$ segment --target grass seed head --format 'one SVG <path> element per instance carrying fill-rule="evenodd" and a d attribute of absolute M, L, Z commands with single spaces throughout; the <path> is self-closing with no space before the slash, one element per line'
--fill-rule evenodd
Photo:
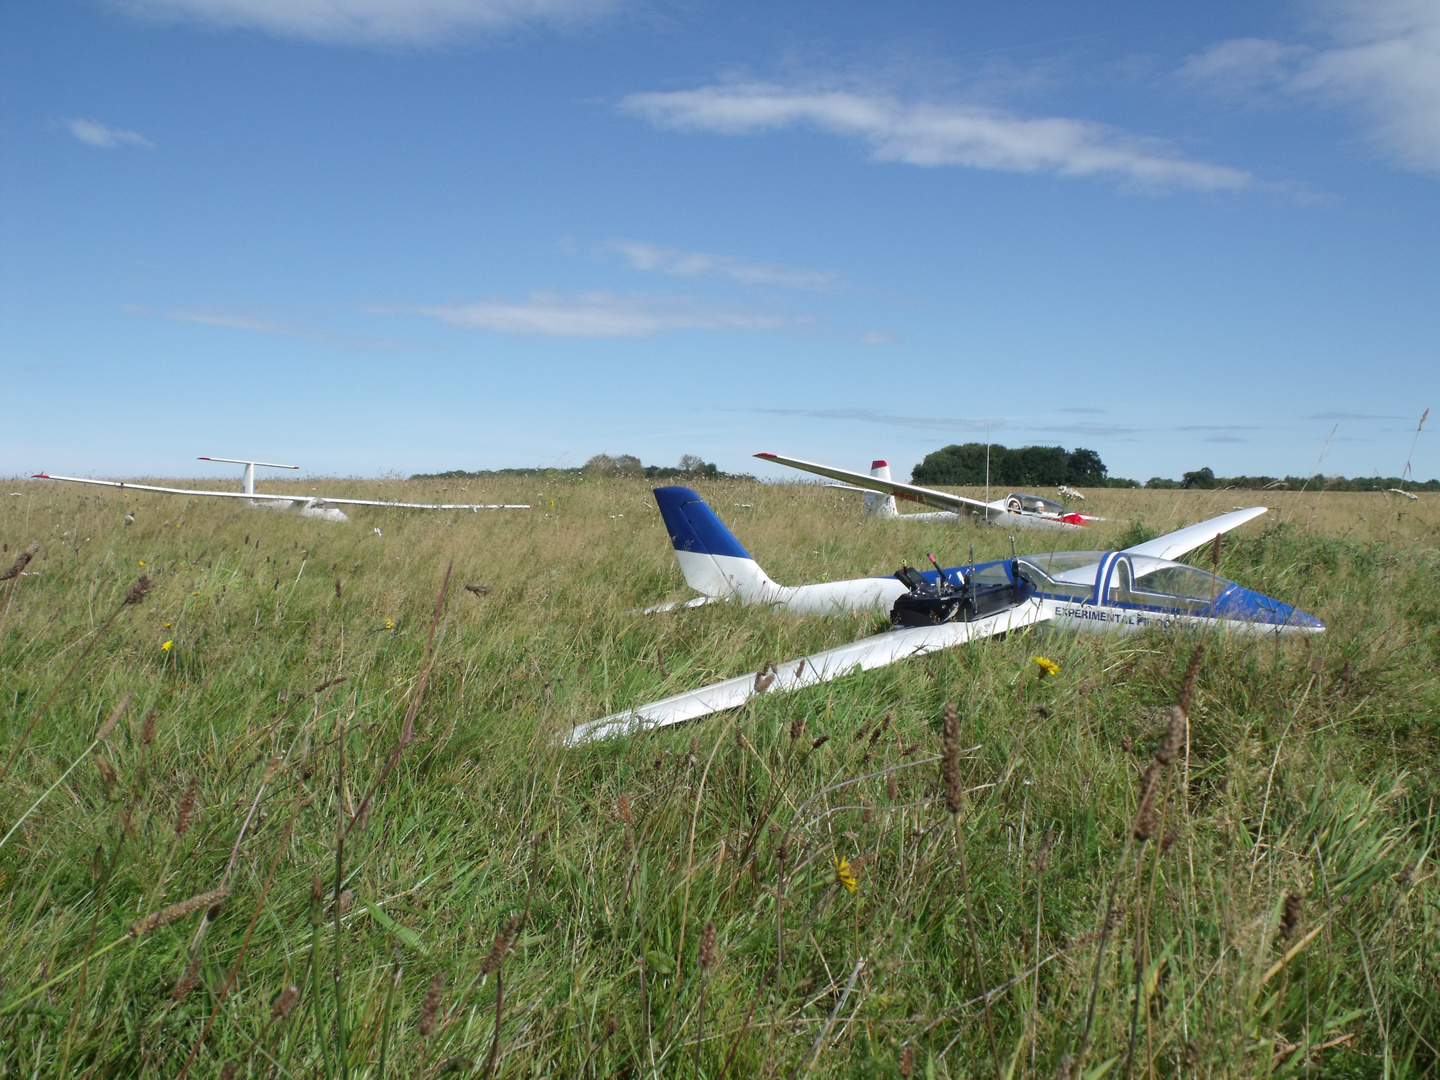
<path fill-rule="evenodd" d="M 271 1016 L 286 1019 L 294 1009 L 299 1000 L 300 994 L 298 986 L 290 985 L 283 989 L 274 1000 L 271 1007 Z"/>
<path fill-rule="evenodd" d="M 119 721 L 123 716 L 134 696 L 132 692 L 126 692 L 120 698 L 109 716 L 104 723 L 98 730 L 95 736 L 95 741 L 105 741 L 112 735 Z"/>
<path fill-rule="evenodd" d="M 628 826 L 632 823 L 632 819 L 630 803 L 627 795 L 622 793 L 619 799 L 618 810 L 621 821 Z"/>
<path fill-rule="evenodd" d="M 1206 646 L 1201 642 L 1194 650 L 1188 664 L 1182 684 L 1182 688 L 1178 704 L 1179 708 L 1188 716 L 1192 701 L 1199 668 Z"/>
<path fill-rule="evenodd" d="M 958 713 L 953 703 L 947 702 L 944 708 L 943 717 L 944 729 L 943 734 L 942 779 L 944 784 L 946 809 L 951 815 L 958 813 L 961 806 L 961 788 L 959 764 L 959 730 Z"/>
<path fill-rule="evenodd" d="M 94 760 L 103 784 L 107 800 L 113 802 L 118 801 L 121 796 L 119 789 L 119 782 L 118 777 L 114 769 L 104 757 L 97 755 Z"/>
<path fill-rule="evenodd" d="M 230 896 L 231 890 L 229 886 L 222 886 L 176 904 L 171 905 L 133 924 L 129 931 L 129 936 L 138 937 L 200 911 L 219 906 Z"/>
<path fill-rule="evenodd" d="M 902 1050 L 898 1065 L 898 1069 L 901 1076 L 908 1079 L 912 1074 L 914 1067 L 914 1046 L 907 1044 Z"/>
<path fill-rule="evenodd" d="M 18 577 L 39 550 L 39 541 L 32 541 L 20 554 L 9 569 L 0 575 L 0 581 L 10 580 Z"/>
<path fill-rule="evenodd" d="M 1053 850 L 1057 834 L 1053 827 L 1048 827 L 1037 853 L 1035 863 L 1037 872 L 1043 873 L 1047 869 Z"/>
<path fill-rule="evenodd" d="M 148 745 L 153 742 L 156 731 L 156 727 L 157 711 L 152 708 L 146 713 L 142 723 L 141 741 L 142 745 Z"/>
<path fill-rule="evenodd" d="M 717 963 L 716 948 L 716 932 L 713 920 L 707 922 L 701 934 L 698 951 L 698 962 L 702 973 L 708 976 L 712 973 Z"/>
<path fill-rule="evenodd" d="M 418 1032 L 422 1038 L 427 1038 L 433 1033 L 437 1016 L 440 1010 L 444 980 L 444 974 L 436 974 L 430 983 L 422 1003 L 417 1026 Z"/>
<path fill-rule="evenodd" d="M 888 775 L 886 783 L 887 796 L 893 803 L 898 797 L 898 781 L 893 773 Z"/>
<path fill-rule="evenodd" d="M 203 958 L 199 952 L 191 958 L 180 978 L 172 990 L 170 996 L 172 1001 L 178 1004 L 184 1000 L 199 982 L 199 974 Z"/>
<path fill-rule="evenodd" d="M 137 604 L 144 600 L 152 588 L 153 583 L 148 575 L 142 575 L 128 590 L 123 601 L 124 605 L 132 605 Z"/>
<path fill-rule="evenodd" d="M 1188 721 L 1187 712 L 1179 705 L 1171 706 L 1169 721 L 1166 732 L 1156 749 L 1154 757 L 1156 762 L 1165 766 L 1172 764 L 1180 755 L 1185 745 L 1185 733 Z"/>
<path fill-rule="evenodd" d="M 813 739 L 811 743 L 812 749 L 817 749 L 830 740 L 831 736 L 828 734 L 823 734 Z"/>
<path fill-rule="evenodd" d="M 497 935 L 489 953 L 481 965 L 481 973 L 487 975 L 500 969 L 508 952 L 512 947 L 521 924 L 521 916 L 517 914 L 511 917 L 505 926 Z"/>
<path fill-rule="evenodd" d="M 1302 912 L 1302 897 L 1297 893 L 1292 891 L 1285 896 L 1280 926 L 1281 937 L 1287 940 L 1292 938 L 1299 924 Z"/>
<path fill-rule="evenodd" d="M 192 823 L 197 793 L 197 780 L 192 778 L 189 783 L 178 807 L 175 823 L 175 831 L 177 838 L 183 837 L 189 829 Z"/>

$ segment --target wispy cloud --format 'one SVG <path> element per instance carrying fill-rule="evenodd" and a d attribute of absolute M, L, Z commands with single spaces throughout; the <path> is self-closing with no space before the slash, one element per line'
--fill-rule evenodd
<path fill-rule="evenodd" d="M 804 90 L 763 83 L 706 86 L 691 90 L 632 94 L 622 100 L 621 108 L 661 127 L 739 136 L 806 125 L 866 142 L 876 160 L 931 166 L 953 165 L 987 170 L 1117 178 L 1134 186 L 1156 189 L 1177 187 L 1209 191 L 1242 189 L 1257 184 L 1254 176 L 1242 170 L 1185 157 L 1161 140 L 1138 137 L 1103 124 L 1064 117 L 1023 117 L 999 110 L 964 104 L 906 103 L 889 96 L 836 90 Z"/>
<path fill-rule="evenodd" d="M 1406 419 L 1406 417 L 1392 414 L 1377 414 L 1350 412 L 1323 412 L 1303 416 L 1303 420 L 1397 420 Z"/>
<path fill-rule="evenodd" d="M 642 241 L 616 240 L 607 245 L 608 249 L 622 254 L 633 268 L 683 277 L 720 276 L 744 284 L 775 286 L 815 291 L 828 291 L 839 285 L 838 277 L 835 273 L 791 267 L 732 256 L 678 250 Z"/>
<path fill-rule="evenodd" d="M 619 295 L 603 292 L 587 292 L 569 297 L 539 291 L 523 302 L 487 301 L 451 306 L 417 306 L 410 311 L 462 327 L 513 335 L 585 338 L 641 338 L 678 330 L 729 331 L 776 331 L 796 324 L 799 320 L 743 308 L 713 306 L 691 298 L 647 295 Z"/>
<path fill-rule="evenodd" d="M 971 433 L 997 429 L 1003 425 L 1000 419 L 924 417 L 904 414 L 893 414 L 871 409 L 857 408 L 822 410 L 800 409 L 757 409 L 756 412 L 769 415 L 845 421 L 858 421 L 925 430 Z"/>
<path fill-rule="evenodd" d="M 128 145 L 153 147 L 153 143 L 136 131 L 113 129 L 93 120 L 73 118 L 60 121 L 76 139 L 88 145 L 103 148 L 112 148 Z"/>
<path fill-rule="evenodd" d="M 1106 411 L 1104 408 L 1094 407 L 1072 406 L 1070 407 L 1063 407 L 1057 410 L 1064 413 L 1092 415 L 1103 415 Z"/>
<path fill-rule="evenodd" d="M 430 46 L 467 34 L 498 32 L 533 24 L 565 25 L 587 20 L 618 6 L 618 0 L 116 0 L 122 7 L 139 16 L 258 30 L 280 37 L 306 39 L 326 43 L 402 46 Z"/>
<path fill-rule="evenodd" d="M 172 309 L 165 312 L 165 317 L 173 321 L 260 333 L 273 336 L 303 339 L 330 347 L 359 351 L 394 351 L 428 346 L 395 340 L 354 335 L 335 334 L 297 324 L 277 322 L 211 309 Z"/>
<path fill-rule="evenodd" d="M 1324 102 L 1354 109 L 1366 120 L 1366 138 L 1384 154 L 1403 167 L 1417 172 L 1440 173 L 1440 6 L 1432 0 L 1332 0 L 1316 9 L 1329 44 L 1319 47 L 1252 38 L 1224 41 L 1189 59 L 1180 72 L 1181 76 L 1235 96 L 1249 96 L 1259 91 L 1276 91 L 1294 98 Z"/>

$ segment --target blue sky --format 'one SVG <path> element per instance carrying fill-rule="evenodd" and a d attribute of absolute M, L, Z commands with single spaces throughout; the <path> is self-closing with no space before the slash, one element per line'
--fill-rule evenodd
<path fill-rule="evenodd" d="M 881 456 L 903 471 L 939 445 L 973 439 L 1092 447 L 1118 476 L 1172 475 L 1208 464 L 1218 473 L 1399 473 L 1423 408 L 1440 401 L 1440 7 L 1431 0 L 1311 0 L 1160 7 L 1150 3 L 773 4 L 674 0 L 11 0 L 0 20 L 0 474 L 203 475 L 197 454 L 294 460 L 313 476 L 579 463 L 601 450 L 669 464 L 685 453 L 767 476 L 748 455 L 766 449 L 858 468 Z M 1415 448 L 1414 473 L 1440 476 L 1440 442 L 1427 430 Z"/>

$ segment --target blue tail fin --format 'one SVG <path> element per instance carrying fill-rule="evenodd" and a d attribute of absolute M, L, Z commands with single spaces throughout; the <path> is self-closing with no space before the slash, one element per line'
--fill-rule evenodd
<path fill-rule="evenodd" d="M 653 489 L 655 498 L 676 551 L 725 556 L 743 559 L 752 558 L 710 507 L 692 490 L 678 485 Z"/>

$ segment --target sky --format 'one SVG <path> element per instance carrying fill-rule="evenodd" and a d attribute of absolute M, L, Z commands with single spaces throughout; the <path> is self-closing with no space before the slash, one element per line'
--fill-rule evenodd
<path fill-rule="evenodd" d="M 694 453 L 728 471 L 784 476 L 750 457 L 765 450 L 857 469 L 886 457 L 900 477 L 931 450 L 967 440 L 1093 448 L 1116 475 L 1399 474 L 1411 452 L 1417 478 L 1440 476 L 1440 416 L 1415 440 L 1420 413 L 1440 400 L 1440 9 L 1435 0 L 1284 0 L 1272 3 L 839 3 L 822 0 L 7 0 L 0 12 L 0 475 L 223 476 L 197 454 L 299 463 L 307 475 L 373 476 L 582 462 L 600 451 L 667 465 Z"/>

